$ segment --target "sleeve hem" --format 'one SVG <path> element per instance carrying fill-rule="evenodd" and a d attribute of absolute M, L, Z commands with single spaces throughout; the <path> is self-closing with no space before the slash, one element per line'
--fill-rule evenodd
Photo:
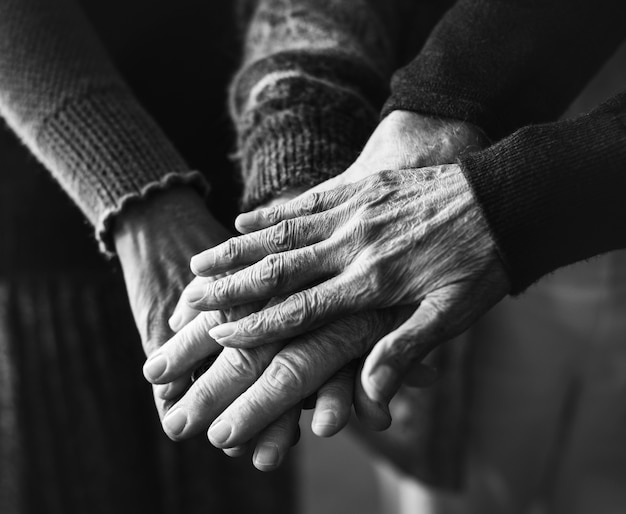
<path fill-rule="evenodd" d="M 118 199 L 116 205 L 109 207 L 102 212 L 95 226 L 95 234 L 100 250 L 106 257 L 111 258 L 115 256 L 114 246 L 111 233 L 116 219 L 121 214 L 131 205 L 144 201 L 152 196 L 156 193 L 170 189 L 177 186 L 191 186 L 204 197 L 208 196 L 210 190 L 210 186 L 202 174 L 197 171 L 191 171 L 184 173 L 172 172 L 163 176 L 160 180 L 146 184 L 138 192 L 128 193 Z"/>

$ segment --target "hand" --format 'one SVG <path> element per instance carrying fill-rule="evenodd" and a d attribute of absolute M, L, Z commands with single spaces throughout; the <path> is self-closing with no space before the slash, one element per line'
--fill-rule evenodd
<path fill-rule="evenodd" d="M 306 192 L 317 192 L 329 190 L 339 186 L 355 182 L 383 170 L 396 170 L 410 168 L 417 168 L 454 163 L 461 154 L 481 149 L 489 144 L 489 140 L 479 128 L 470 123 L 452 119 L 436 118 L 406 111 L 393 111 L 383 119 L 368 140 L 363 150 L 353 164 L 343 173 L 320 184 Z"/>
<path fill-rule="evenodd" d="M 199 312 L 188 307 L 183 294 L 170 321 L 171 328 L 179 333 L 173 339 L 170 346 L 177 351 L 169 359 L 167 352 L 154 352 L 143 368 L 147 379 L 164 384 L 158 387 L 160 398 L 174 402 L 185 392 L 187 381 L 181 381 L 180 377 L 186 377 L 208 356 L 213 355 L 213 360 L 222 348 L 214 344 L 207 333 L 210 328 L 228 320 L 237 319 L 261 308 L 263 304 L 252 304 L 225 311 L 214 311 L 197 316 Z M 233 387 L 233 383 L 245 383 L 246 379 L 233 364 L 228 351 L 211 365 L 209 374 L 200 378 L 198 382 L 168 414 L 163 420 L 164 431 L 173 439 L 185 438 L 207 427 L 214 417 L 208 411 L 201 395 L 203 390 L 200 386 L 212 376 L 228 378 L 219 384 L 226 389 L 219 396 L 220 402 L 209 402 L 217 414 L 230 403 L 229 398 L 234 399 L 242 390 Z M 352 400 L 352 392 L 356 368 L 349 365 L 322 384 L 316 395 L 316 411 L 313 421 L 313 429 L 318 435 L 329 436 L 340 430 L 348 421 Z M 296 405 L 284 412 L 275 411 L 277 419 L 254 435 L 255 453 L 253 459 L 255 466 L 262 470 L 272 470 L 279 465 L 290 447 L 297 441 L 300 406 Z M 227 455 L 236 456 L 243 454 L 248 444 L 225 449 Z M 296 191 L 289 191 L 269 205 L 275 205 L 297 196 Z M 163 383 L 179 369 L 183 360 L 182 372 L 169 383 Z M 365 415 L 375 418 L 376 409 L 364 409 Z M 167 374 L 162 374 L 162 359 L 167 358 Z M 265 368 L 264 362 L 261 358 L 257 363 L 260 370 Z M 279 348 L 266 353 L 270 360 Z M 196 279 L 189 285 L 202 281 L 214 279 Z M 248 385 L 257 379 L 257 374 Z M 329 415 L 333 423 L 327 422 Z"/>
<path fill-rule="evenodd" d="M 190 436 L 212 424 L 209 433 L 210 442 L 221 448 L 238 448 L 261 433 L 270 422 L 299 406 L 310 395 L 317 392 L 316 408 L 313 424 L 314 431 L 323 435 L 335 433 L 347 423 L 354 394 L 357 413 L 373 429 L 384 429 L 391 423 L 388 411 L 365 396 L 358 382 L 354 392 L 356 360 L 390 329 L 397 327 L 412 311 L 405 308 L 356 315 L 333 323 L 288 342 L 273 342 L 251 349 L 227 348 L 218 354 L 220 347 L 215 343 L 207 344 L 211 327 L 216 325 L 217 310 L 202 313 L 159 350 L 158 354 L 167 364 L 162 375 L 156 377 L 146 376 L 153 384 L 166 383 L 188 373 L 200 361 L 212 354 L 218 356 L 214 363 L 185 393 L 170 414 L 185 420 L 178 426 L 179 432 L 169 435 L 176 439 Z M 275 465 L 279 463 L 288 445 L 274 444 Z"/>
<path fill-rule="evenodd" d="M 279 340 L 295 336 L 329 321 L 359 311 L 402 305 L 418 306 L 403 325 L 382 338 L 365 361 L 362 377 L 364 388 L 372 400 L 383 401 L 397 388 L 413 360 L 419 362 L 434 346 L 462 332 L 509 291 L 510 285 L 480 210 L 459 167 L 449 165 L 436 167 L 383 172 L 327 192 L 305 195 L 286 204 L 239 216 L 238 224 L 242 231 L 251 233 L 231 240 L 194 258 L 192 262 L 196 272 L 202 274 L 220 273 L 235 266 L 249 266 L 233 275 L 216 281 L 190 295 L 191 305 L 199 309 L 221 308 L 271 296 L 292 294 L 284 302 L 232 323 L 224 324 L 212 330 L 210 335 L 226 347 L 253 348 L 269 340 Z"/>
<path fill-rule="evenodd" d="M 172 333 L 167 324 L 167 320 L 185 286 L 192 276 L 188 267 L 189 257 L 202 249 L 213 246 L 227 239 L 230 234 L 211 216 L 199 195 L 192 189 L 183 186 L 157 193 L 145 200 L 127 207 L 117 219 L 113 236 L 123 272 L 130 304 L 146 356 L 150 355 L 171 337 Z M 161 419 L 172 403 L 163 399 L 156 390 L 155 402 Z M 188 385 L 189 375 L 180 378 L 172 387 L 182 390 Z M 186 309 L 186 316 L 193 315 L 191 309 Z"/>

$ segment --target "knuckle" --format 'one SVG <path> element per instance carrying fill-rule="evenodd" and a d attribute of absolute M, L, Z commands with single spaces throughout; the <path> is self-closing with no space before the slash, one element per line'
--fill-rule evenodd
<path fill-rule="evenodd" d="M 220 250 L 220 259 L 224 261 L 233 261 L 237 259 L 241 256 L 242 251 L 241 246 L 241 241 L 239 237 L 234 237 L 229 239 L 221 246 Z"/>
<path fill-rule="evenodd" d="M 218 303 L 226 301 L 230 299 L 232 292 L 232 286 L 231 281 L 228 276 L 210 283 L 207 287 L 207 297 Z"/>
<path fill-rule="evenodd" d="M 283 356 L 276 356 L 268 367 L 266 373 L 266 383 L 272 392 L 280 394 L 287 394 L 295 396 L 299 399 L 303 397 L 304 391 L 304 379 L 303 374 L 299 366 L 292 360 Z"/>
<path fill-rule="evenodd" d="M 230 348 L 225 348 L 222 353 L 222 362 L 227 369 L 227 373 L 234 379 L 256 379 L 261 373 L 260 367 L 256 360 L 253 358 L 252 354 L 244 349 Z"/>
<path fill-rule="evenodd" d="M 275 225 L 283 216 L 283 211 L 282 206 L 278 205 L 274 206 L 268 208 L 263 211 L 263 215 L 268 223 L 271 225 Z"/>
<path fill-rule="evenodd" d="M 289 250 L 291 247 L 291 223 L 285 220 L 283 220 L 276 225 L 268 234 L 268 240 L 267 242 L 268 250 L 276 252 L 283 252 Z"/>
<path fill-rule="evenodd" d="M 259 312 L 250 314 L 238 322 L 238 330 L 248 334 L 255 334 L 267 332 L 274 317 L 266 311 L 261 311 Z"/>
<path fill-rule="evenodd" d="M 322 206 L 322 193 L 310 193 L 305 196 L 300 202 L 300 208 L 298 209 L 301 214 L 311 214 L 316 213 L 320 211 Z"/>
<path fill-rule="evenodd" d="M 283 257 L 279 255 L 269 255 L 262 260 L 261 263 L 258 280 L 260 285 L 270 288 L 275 288 L 281 285 L 284 267 Z"/>
<path fill-rule="evenodd" d="M 313 293 L 306 294 L 298 293 L 290 297 L 283 303 L 282 308 L 277 311 L 278 320 L 277 321 L 286 327 L 294 327 L 299 326 L 305 323 L 311 318 L 311 314 L 319 303 L 316 299 L 317 295 Z"/>

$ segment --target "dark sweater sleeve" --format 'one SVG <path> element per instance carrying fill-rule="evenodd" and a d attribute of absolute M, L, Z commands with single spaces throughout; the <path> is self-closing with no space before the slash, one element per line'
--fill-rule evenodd
<path fill-rule="evenodd" d="M 626 248 L 626 142 L 626 91 L 587 114 L 574 119 L 523 128 L 486 150 L 463 156 L 459 161 L 482 208 L 512 280 L 514 294 L 520 292 L 544 275 L 560 267 L 610 250 Z"/>
<path fill-rule="evenodd" d="M 326 0 L 240 0 L 243 17 L 248 21 L 245 34 L 243 63 L 231 86 L 230 110 L 238 135 L 238 160 L 244 185 L 243 208 L 248 210 L 268 201 L 288 189 L 311 187 L 345 170 L 355 159 L 377 123 L 379 111 L 388 95 L 388 83 L 397 58 L 394 25 L 398 20 L 395 0 L 348 0 L 341 2 Z"/>
<path fill-rule="evenodd" d="M 418 57 L 395 74 L 392 81 L 392 93 L 383 110 L 383 116 L 394 110 L 406 110 L 469 121 L 481 127 L 492 139 L 496 140 L 527 124 L 556 120 L 624 38 L 623 22 L 625 18 L 626 4 L 615 0 L 460 0 L 446 14 L 434 29 Z"/>
<path fill-rule="evenodd" d="M 103 249 L 110 250 L 108 232 L 115 216 L 127 203 L 141 198 L 150 192 L 178 183 L 193 184 L 203 191 L 206 187 L 200 174 L 189 170 L 187 165 L 150 116 L 143 110 L 109 61 L 85 20 L 70 0 L 3 0 L 0 4 L 0 114 L 28 148 L 49 170 L 94 226 Z"/>

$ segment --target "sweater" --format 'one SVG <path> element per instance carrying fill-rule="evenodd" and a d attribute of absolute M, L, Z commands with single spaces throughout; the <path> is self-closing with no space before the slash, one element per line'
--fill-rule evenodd
<path fill-rule="evenodd" d="M 0 115 L 20 138 L 34 156 L 48 169 L 93 225 L 103 251 L 112 252 L 110 230 L 114 219 L 128 203 L 139 200 L 152 192 L 177 184 L 190 184 L 204 194 L 208 186 L 200 174 L 192 170 L 153 120 L 141 106 L 112 64 L 84 17 L 71 0 L 7 0 L 0 3 Z"/>
<path fill-rule="evenodd" d="M 383 116 L 396 109 L 466 120 L 478 125 L 495 140 L 507 137 L 487 150 L 461 157 L 460 163 L 486 218 L 512 282 L 512 293 L 519 293 L 547 273 L 570 263 L 625 246 L 625 233 L 616 223 L 626 218 L 626 207 L 621 196 L 626 184 L 626 136 L 624 95 L 620 95 L 587 115 L 575 120 L 544 124 L 556 119 L 626 35 L 623 28 L 624 6 L 612 0 L 554 0 L 539 2 L 516 0 L 460 0 L 439 22 L 422 51 L 411 63 L 396 73 L 392 82 L 392 93 L 382 112 Z"/>

